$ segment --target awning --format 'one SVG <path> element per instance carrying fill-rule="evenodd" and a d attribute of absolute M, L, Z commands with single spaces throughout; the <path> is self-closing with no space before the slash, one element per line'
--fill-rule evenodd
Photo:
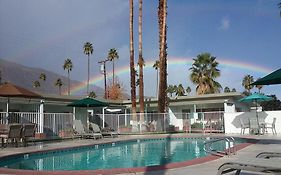
<path fill-rule="evenodd" d="M 281 68 L 269 74 L 262 78 L 257 80 L 256 82 L 252 83 L 252 85 L 264 85 L 277 84 L 281 84 Z"/>

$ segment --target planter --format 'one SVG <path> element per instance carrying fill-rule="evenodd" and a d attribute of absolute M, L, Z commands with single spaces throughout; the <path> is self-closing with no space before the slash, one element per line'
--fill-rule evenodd
<path fill-rule="evenodd" d="M 132 128 L 126 127 L 123 127 L 119 128 L 119 130 L 120 134 L 121 132 L 126 133 L 127 133 L 131 132 Z"/>
<path fill-rule="evenodd" d="M 47 136 L 43 133 L 35 133 L 35 139 L 45 139 L 46 137 Z"/>
<path fill-rule="evenodd" d="M 64 138 L 70 138 L 74 136 L 74 135 L 73 131 L 60 131 L 59 133 L 59 137 Z"/>

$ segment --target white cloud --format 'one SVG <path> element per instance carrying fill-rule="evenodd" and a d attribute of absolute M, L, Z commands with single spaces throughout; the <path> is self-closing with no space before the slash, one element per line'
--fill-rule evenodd
<path fill-rule="evenodd" d="M 228 30 L 230 26 L 230 20 L 227 18 L 225 17 L 221 19 L 221 21 L 220 25 L 218 29 L 221 30 Z"/>

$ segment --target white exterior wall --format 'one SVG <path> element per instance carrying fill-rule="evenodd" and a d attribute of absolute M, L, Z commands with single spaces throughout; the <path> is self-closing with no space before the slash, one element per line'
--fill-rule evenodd
<path fill-rule="evenodd" d="M 255 118 L 256 120 L 256 112 L 237 112 L 233 113 L 224 113 L 225 131 L 226 134 L 240 133 L 241 132 L 240 119 L 241 117 L 246 124 L 246 122 L 248 119 L 249 118 Z M 258 112 L 259 122 L 261 122 L 263 121 L 267 123 L 271 123 L 273 122 L 273 118 L 276 118 L 276 123 L 275 128 L 276 126 L 276 132 L 280 134 L 281 132 L 281 111 L 265 111 L 263 112 Z M 249 133 L 249 129 L 245 129 L 245 134 L 247 134 Z M 270 130 L 268 130 L 268 133 L 270 134 L 273 132 Z"/>

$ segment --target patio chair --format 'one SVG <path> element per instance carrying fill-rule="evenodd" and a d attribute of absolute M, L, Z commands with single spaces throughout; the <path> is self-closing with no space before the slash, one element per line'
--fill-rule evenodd
<path fill-rule="evenodd" d="M 273 122 L 271 123 L 264 123 L 263 126 L 263 132 L 264 134 L 266 130 L 267 133 L 267 129 L 272 129 L 273 136 L 275 133 L 277 135 L 276 129 L 275 128 L 276 118 L 273 118 Z"/>
<path fill-rule="evenodd" d="M 29 124 L 25 124 L 23 125 L 22 134 L 22 141 L 24 146 L 29 146 L 27 145 L 28 139 L 29 138 L 33 138 L 35 137 L 36 125 L 37 124 L 31 123 Z"/>
<path fill-rule="evenodd" d="M 250 159 L 242 158 L 240 159 L 235 159 L 228 162 L 222 164 L 218 169 L 217 175 L 225 174 L 234 171 L 236 171 L 236 175 L 239 175 L 242 170 L 256 172 L 264 173 L 281 174 L 281 166 L 280 162 L 273 159 L 268 159 L 254 158 Z"/>
<path fill-rule="evenodd" d="M 6 144 L 7 146 L 9 139 L 11 142 L 15 141 L 15 145 L 17 148 L 18 144 L 18 140 L 21 139 L 22 129 L 22 125 L 20 124 L 9 124 L 8 127 L 7 132 L 4 132 L 0 134 L 0 136 L 2 143 L 2 147 L 4 147 L 4 142 L 6 139 Z"/>
<path fill-rule="evenodd" d="M 245 133 L 245 129 L 249 128 L 247 129 L 249 129 L 249 134 L 250 132 L 250 127 L 249 123 L 244 123 L 243 119 L 241 118 L 240 117 L 241 130 L 241 134 L 244 134 Z"/>
<path fill-rule="evenodd" d="M 255 133 L 256 134 L 260 134 L 260 130 L 261 128 L 258 123 L 257 119 L 253 118 L 250 118 L 249 121 L 250 128 L 249 131 Z"/>
<path fill-rule="evenodd" d="M 103 138 L 105 136 L 109 136 L 113 138 L 113 137 L 117 136 L 115 137 L 118 137 L 118 132 L 116 132 L 112 129 L 108 127 L 106 128 L 100 129 L 100 128 L 97 124 L 90 122 L 91 127 L 93 132 L 95 133 L 99 133 L 102 134 Z"/>
<path fill-rule="evenodd" d="M 74 134 L 79 137 L 84 138 L 92 138 L 96 139 L 98 138 L 102 138 L 102 134 L 98 133 L 88 132 L 86 132 L 84 127 L 81 121 L 82 120 L 74 120 L 73 123 L 75 132 Z"/>

